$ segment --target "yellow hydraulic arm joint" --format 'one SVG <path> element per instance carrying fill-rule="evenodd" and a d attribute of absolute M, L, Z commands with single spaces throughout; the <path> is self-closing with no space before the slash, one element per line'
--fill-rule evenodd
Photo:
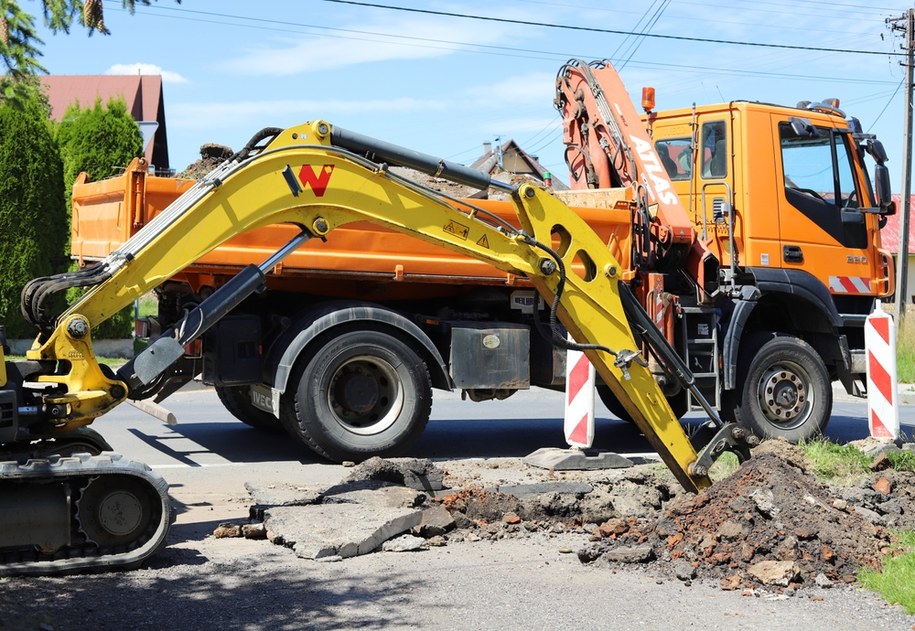
<path fill-rule="evenodd" d="M 105 413 L 125 400 L 127 396 L 126 384 L 103 371 L 97 360 L 92 347 L 89 322 L 80 314 L 71 314 L 62 318 L 48 340 L 43 344 L 36 343 L 25 353 L 29 360 L 57 360 L 62 366 L 61 374 L 43 375 L 35 377 L 39 383 L 62 384 L 66 386 L 66 392 L 46 395 L 43 399 L 50 425 L 50 432 L 68 432 L 90 423 L 95 418 Z"/>

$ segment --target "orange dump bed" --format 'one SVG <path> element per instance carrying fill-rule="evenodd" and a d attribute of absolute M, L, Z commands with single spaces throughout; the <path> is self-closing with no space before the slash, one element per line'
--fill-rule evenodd
<path fill-rule="evenodd" d="M 374 291 L 389 299 L 443 295 L 458 290 L 461 286 L 479 284 L 504 285 L 524 282 L 479 261 L 368 223 L 339 228 L 329 234 L 326 243 L 316 240 L 306 243 L 275 269 L 269 278 L 271 288 L 332 296 L 370 298 Z M 193 180 L 147 175 L 143 161 L 135 160 L 121 176 L 88 184 L 82 174 L 73 186 L 72 257 L 85 264 L 102 259 L 115 250 L 194 184 Z M 276 225 L 239 234 L 188 267 L 175 279 L 188 281 L 195 290 L 203 286 L 218 286 L 245 265 L 261 263 L 299 232 L 297 227 L 286 225 Z M 625 189 L 608 196 L 606 191 L 598 202 L 603 208 L 576 208 L 612 250 L 624 267 L 628 262 L 630 219 Z M 486 208 L 515 224 L 513 208 L 509 202 L 472 200 L 474 204 Z"/>

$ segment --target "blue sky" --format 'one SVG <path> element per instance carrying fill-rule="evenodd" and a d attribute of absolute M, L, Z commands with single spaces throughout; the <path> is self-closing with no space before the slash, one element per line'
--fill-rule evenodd
<path fill-rule="evenodd" d="M 636 100 L 643 84 L 656 87 L 658 109 L 742 99 L 788 104 L 838 97 L 846 113 L 857 117 L 887 145 L 896 191 L 901 180 L 903 77 L 899 55 L 903 37 L 888 28 L 884 19 L 902 16 L 912 3 L 900 0 L 877 0 L 875 7 L 859 1 L 759 0 L 505 0 L 499 2 L 380 0 L 375 4 L 497 18 L 480 20 L 314 0 L 208 0 L 161 0 L 130 15 L 111 0 L 105 2 L 105 21 L 112 35 L 88 37 L 80 27 L 56 36 L 41 27 L 43 64 L 51 74 L 163 74 L 171 167 L 181 169 L 198 158 L 201 143 L 218 142 L 238 149 L 263 126 L 283 127 L 318 118 L 355 131 L 466 164 L 481 154 L 483 142 L 512 138 L 565 180 L 560 120 L 552 104 L 556 71 L 568 58 L 611 59 Z M 504 22 L 499 19 L 713 40 L 709 42 L 644 37 Z M 717 43 L 724 40 L 771 45 L 870 51 L 877 55 Z M 31 0 L 23 3 L 41 23 L 39 3 Z"/>

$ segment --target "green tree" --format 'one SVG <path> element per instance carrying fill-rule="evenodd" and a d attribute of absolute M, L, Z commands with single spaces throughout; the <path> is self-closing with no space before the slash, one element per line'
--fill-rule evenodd
<path fill-rule="evenodd" d="M 58 146 L 53 136 L 48 116 L 48 107 L 37 91 L 30 91 L 15 103 L 0 102 L 0 259 L 3 263 L 3 272 L 0 276 L 0 323 L 5 323 L 9 337 L 31 337 L 36 331 L 23 319 L 20 313 L 20 293 L 24 284 L 34 278 L 61 271 L 66 263 L 63 253 L 68 240 L 66 204 L 63 195 L 63 168 Z"/>
<path fill-rule="evenodd" d="M 134 158 L 142 155 L 143 147 L 142 136 L 136 123 L 128 111 L 123 99 L 111 99 L 105 107 L 98 98 L 93 107 L 81 108 L 77 102 L 68 107 L 57 129 L 57 139 L 63 161 L 63 176 L 66 187 L 65 200 L 71 200 L 73 182 L 80 172 L 87 172 L 90 180 L 100 180 L 114 175 Z M 123 310 L 96 327 L 92 334 L 97 338 L 118 338 L 129 337 L 133 329 L 133 314 L 132 307 Z M 81 290 L 71 290 L 68 294 L 68 301 L 72 303 L 82 294 Z"/>
<path fill-rule="evenodd" d="M 79 103 L 73 103 L 66 110 L 58 128 L 57 137 L 63 160 L 66 191 L 65 199 L 70 200 L 73 182 L 80 172 L 87 171 L 90 181 L 100 180 L 117 174 L 135 157 L 143 156 L 143 141 L 138 126 L 130 114 L 123 99 L 111 99 L 105 106 L 99 97 L 93 107 L 81 108 Z"/>

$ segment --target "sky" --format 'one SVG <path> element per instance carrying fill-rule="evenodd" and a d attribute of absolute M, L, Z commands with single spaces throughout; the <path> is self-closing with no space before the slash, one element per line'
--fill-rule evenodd
<path fill-rule="evenodd" d="M 467 165 L 483 152 L 483 143 L 513 139 L 556 177 L 567 181 L 561 139 L 562 123 L 553 105 L 556 72 L 570 58 L 611 60 L 637 104 L 643 85 L 656 88 L 657 109 L 741 100 L 786 104 L 839 97 L 842 109 L 885 143 L 896 192 L 902 179 L 904 68 L 900 65 L 904 33 L 889 28 L 886 18 L 900 18 L 912 5 L 911 1 L 809 0 L 503 0 L 499 2 L 392 0 L 348 4 L 331 0 L 207 0 L 158 0 L 129 14 L 118 1 L 105 1 L 105 22 L 112 35 L 89 35 L 76 25 L 68 35 L 43 28 L 39 1 L 22 0 L 22 8 L 35 14 L 44 51 L 40 61 L 50 74 L 162 74 L 171 168 L 181 169 L 198 159 L 200 144 L 216 142 L 238 149 L 263 127 L 285 127 L 314 119 Z"/>

